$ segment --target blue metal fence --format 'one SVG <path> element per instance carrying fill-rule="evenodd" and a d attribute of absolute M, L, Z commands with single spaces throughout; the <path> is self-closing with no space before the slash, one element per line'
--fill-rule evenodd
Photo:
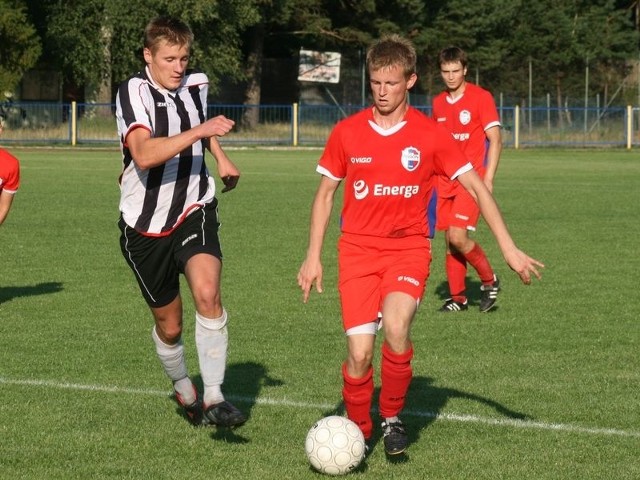
<path fill-rule="evenodd" d="M 640 146 L 640 107 L 588 108 L 561 108 L 543 107 L 521 108 L 515 106 L 499 108 L 503 126 L 503 139 L 505 147 L 621 147 L 630 148 Z M 326 105 L 226 105 L 210 104 L 207 112 L 209 116 L 224 115 L 236 122 L 234 130 L 222 139 L 225 145 L 248 145 L 323 146 L 335 122 L 362 109 L 359 105 L 340 106 Z M 5 103 L 0 105 L 0 115 L 5 119 L 5 129 L 0 142 L 7 144 L 118 144 L 114 115 L 115 106 L 111 104 L 81 103 Z M 416 105 L 423 113 L 430 114 L 430 106 Z"/>

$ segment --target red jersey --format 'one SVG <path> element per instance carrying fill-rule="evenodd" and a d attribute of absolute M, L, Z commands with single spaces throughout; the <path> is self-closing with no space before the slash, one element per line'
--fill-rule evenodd
<path fill-rule="evenodd" d="M 17 192 L 20 182 L 20 176 L 19 161 L 12 155 L 4 149 L 0 149 L 0 191 L 5 191 L 12 194 Z"/>
<path fill-rule="evenodd" d="M 344 180 L 344 199 L 341 217 L 341 229 L 343 233 L 389 238 L 407 237 L 414 235 L 429 237 L 433 234 L 434 223 L 429 214 L 434 214 L 434 181 L 438 174 L 453 179 L 472 168 L 457 144 L 446 130 L 431 119 L 410 106 L 403 121 L 390 129 L 385 130 L 375 124 L 372 107 L 362 111 L 339 122 L 331 133 L 317 167 L 317 172 L 339 181 Z"/>
<path fill-rule="evenodd" d="M 435 120 L 446 127 L 457 141 L 479 175 L 483 178 L 486 166 L 488 147 L 488 141 L 485 134 L 486 129 L 496 126 L 500 126 L 500 121 L 493 97 L 488 91 L 476 85 L 467 82 L 463 94 L 453 100 L 445 90 L 433 99 L 432 115 Z M 458 185 L 444 179 L 439 182 L 439 195 L 445 197 L 453 196 Z"/>

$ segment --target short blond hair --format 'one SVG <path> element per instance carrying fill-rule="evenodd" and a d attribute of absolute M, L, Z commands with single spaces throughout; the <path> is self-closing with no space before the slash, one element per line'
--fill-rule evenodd
<path fill-rule="evenodd" d="M 165 42 L 171 45 L 185 46 L 190 49 L 194 39 L 194 36 L 189 26 L 181 20 L 176 18 L 161 16 L 153 19 L 149 22 L 144 31 L 144 47 L 149 49 L 152 53 L 156 52 L 161 42 Z"/>
<path fill-rule="evenodd" d="M 407 78 L 416 73 L 417 55 L 415 47 L 411 41 L 397 34 L 391 34 L 383 37 L 375 42 L 367 49 L 366 62 L 368 72 L 376 71 L 387 67 L 398 66 L 402 68 L 405 78 Z"/>

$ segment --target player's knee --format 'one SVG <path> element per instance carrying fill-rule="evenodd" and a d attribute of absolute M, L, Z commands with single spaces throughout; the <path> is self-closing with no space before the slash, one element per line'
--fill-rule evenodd
<path fill-rule="evenodd" d="M 170 325 L 165 324 L 161 325 L 156 325 L 156 332 L 158 336 L 162 342 L 168 345 L 174 345 L 180 341 L 182 333 L 182 327 L 179 325 Z"/>
<path fill-rule="evenodd" d="M 411 342 L 408 336 L 406 334 L 393 337 L 394 336 L 385 336 L 385 342 L 387 349 L 395 354 L 402 354 L 411 348 Z"/>
<path fill-rule="evenodd" d="M 349 352 L 348 364 L 348 368 L 350 372 L 352 372 L 354 377 L 360 377 L 364 375 L 368 371 L 371 366 L 373 358 L 373 352 L 365 351 L 358 351 L 354 352 Z"/>
<path fill-rule="evenodd" d="M 467 240 L 468 242 L 468 237 L 463 234 L 457 233 L 449 236 L 449 245 L 453 250 L 460 251 L 464 250 Z"/>
<path fill-rule="evenodd" d="M 209 318 L 215 318 L 221 315 L 223 309 L 221 301 L 221 297 L 219 289 L 210 286 L 201 288 L 193 292 L 194 300 L 197 311 Z"/>

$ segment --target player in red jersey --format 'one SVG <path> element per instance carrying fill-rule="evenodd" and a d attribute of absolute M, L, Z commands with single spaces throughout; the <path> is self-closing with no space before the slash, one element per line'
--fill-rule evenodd
<path fill-rule="evenodd" d="M 366 60 L 374 106 L 340 121 L 333 129 L 317 167 L 321 180 L 312 205 L 308 251 L 296 278 L 303 293 L 303 301 L 307 302 L 314 282 L 318 292 L 323 292 L 323 272 L 321 252 L 337 189 L 344 182 L 344 200 L 341 218 L 341 235 L 338 243 L 339 283 L 343 325 L 347 338 L 347 357 L 342 366 L 343 384 L 342 395 L 348 417 L 359 425 L 368 443 L 371 438 L 373 427 L 371 412 L 374 388 L 372 363 L 377 329 L 382 328 L 384 335 L 381 360 L 379 408 L 386 452 L 391 455 L 403 453 L 408 445 L 407 432 L 399 418 L 412 377 L 413 346 L 410 337 L 410 327 L 425 289 L 431 257 L 430 236 L 432 221 L 429 216 L 434 181 L 440 174 L 456 179 L 477 197 L 480 208 L 495 236 L 507 262 L 527 285 L 533 276 L 540 277 L 538 267 L 544 266 L 518 249 L 511 238 L 493 197 L 446 129 L 407 104 L 407 94 L 416 82 L 416 52 L 411 42 L 396 35 L 380 39 L 368 49 Z"/>
<path fill-rule="evenodd" d="M 465 80 L 467 69 L 467 57 L 464 51 L 457 47 L 448 47 L 441 51 L 438 58 L 441 74 L 447 89 L 433 99 L 433 118 L 449 130 L 489 190 L 493 191 L 493 181 L 498 165 L 502 146 L 500 121 L 493 97 L 488 91 Z M 469 231 L 475 231 L 479 217 L 480 210 L 474 198 L 458 181 L 442 176 L 439 181 L 438 190 L 437 229 L 445 231 L 446 253 L 445 267 L 451 296 L 439 310 L 443 312 L 454 312 L 468 309 L 466 290 L 467 263 L 475 269 L 481 280 L 481 296 L 479 310 L 485 313 L 494 307 L 500 287 L 500 283 L 481 246 L 469 237 Z"/>
<path fill-rule="evenodd" d="M 18 159 L 4 149 L 0 149 L 0 226 L 4 222 L 11 208 L 15 195 L 18 190 L 20 182 L 20 167 Z M 4 127 L 4 122 L 0 119 L 0 134 Z"/>

